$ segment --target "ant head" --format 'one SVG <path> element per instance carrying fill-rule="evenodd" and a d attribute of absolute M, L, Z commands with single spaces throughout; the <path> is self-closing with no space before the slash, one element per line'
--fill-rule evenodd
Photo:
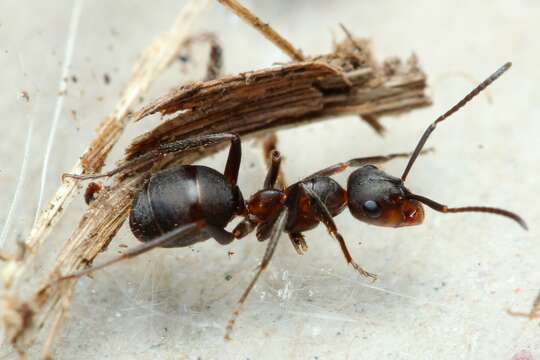
<path fill-rule="evenodd" d="M 367 165 L 351 173 L 348 182 L 348 206 L 353 216 L 359 220 L 374 225 L 392 227 L 398 227 L 416 225 L 421 224 L 424 218 L 424 211 L 422 205 L 419 201 L 407 198 L 407 194 L 411 193 L 405 187 L 400 179 L 389 175 L 372 165 Z"/>

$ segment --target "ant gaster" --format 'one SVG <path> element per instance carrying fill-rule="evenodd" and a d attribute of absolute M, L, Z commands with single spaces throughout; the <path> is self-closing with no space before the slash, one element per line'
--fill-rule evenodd
<path fill-rule="evenodd" d="M 430 135 L 439 123 L 458 110 L 507 70 L 512 64 L 506 63 L 427 128 L 411 155 L 403 153 L 354 159 L 325 168 L 285 188 L 275 188 L 281 161 L 280 153 L 273 150 L 271 165 L 267 173 L 262 189 L 245 202 L 237 183 L 241 159 L 241 138 L 235 133 L 222 133 L 199 136 L 161 145 L 158 150 L 148 153 L 122 167 L 101 175 L 66 175 L 74 178 L 85 179 L 110 176 L 127 169 L 132 169 L 140 163 L 146 163 L 166 154 L 191 150 L 225 141 L 231 141 L 227 162 L 223 174 L 211 168 L 198 165 L 183 165 L 164 170 L 154 174 L 134 199 L 129 221 L 132 232 L 143 244 L 103 264 L 62 277 L 61 280 L 76 278 L 124 259 L 133 257 L 156 247 L 184 247 L 213 238 L 220 244 L 225 245 L 245 236 L 254 230 L 259 241 L 269 240 L 263 259 L 253 279 L 240 298 L 239 304 L 227 326 L 226 339 L 230 335 L 242 305 L 261 274 L 269 264 L 282 232 L 288 233 L 294 247 L 300 255 L 308 249 L 302 233 L 315 227 L 322 222 L 339 245 L 347 263 L 364 276 L 377 278 L 354 261 L 333 219 L 347 207 L 353 216 L 361 221 L 378 226 L 397 227 L 421 224 L 424 218 L 423 204 L 441 213 L 478 212 L 488 213 L 509 217 L 527 230 L 525 222 L 516 214 L 503 209 L 479 206 L 451 208 L 409 191 L 404 184 L 408 174 Z M 410 157 L 401 178 L 394 177 L 378 169 L 375 165 L 397 158 Z M 329 177 L 350 167 L 359 167 L 349 176 L 346 190 Z M 236 215 L 244 219 L 230 233 L 225 228 Z"/>

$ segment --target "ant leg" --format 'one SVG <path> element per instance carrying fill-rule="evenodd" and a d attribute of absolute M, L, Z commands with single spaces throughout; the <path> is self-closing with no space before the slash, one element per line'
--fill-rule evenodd
<path fill-rule="evenodd" d="M 241 140 L 239 135 L 235 133 L 217 133 L 215 134 L 203 135 L 160 145 L 159 152 L 166 153 L 193 150 L 200 147 L 205 147 L 229 140 L 231 141 L 227 161 L 224 172 L 225 177 L 233 184 L 236 184 L 238 176 L 241 159 Z"/>
<path fill-rule="evenodd" d="M 267 156 L 271 157 L 267 160 L 271 161 L 264 183 L 263 189 L 273 189 L 278 181 L 280 188 L 284 189 L 283 185 L 285 185 L 282 179 L 283 179 L 280 168 L 282 158 L 280 152 L 276 150 L 272 150 L 272 152 Z"/>
<path fill-rule="evenodd" d="M 350 167 L 359 167 L 370 164 L 382 164 L 391 160 L 398 158 L 408 158 L 412 153 L 394 153 L 392 154 L 384 155 L 358 158 L 352 159 L 346 162 L 337 163 L 310 175 L 302 180 L 300 181 L 305 181 L 318 176 L 330 176 L 342 172 Z M 426 149 L 420 153 L 425 154 L 433 149 Z"/>
<path fill-rule="evenodd" d="M 159 158 L 162 154 L 156 150 L 154 150 L 147 153 L 137 157 L 129 161 L 125 164 L 105 173 L 95 174 L 74 174 L 66 173 L 62 174 L 62 181 L 66 178 L 71 178 L 79 180 L 97 179 L 99 178 L 110 177 L 125 170 L 131 169 L 132 171 L 139 168 L 149 164 Z"/>
<path fill-rule="evenodd" d="M 288 210 L 285 206 L 273 223 L 272 230 L 268 244 L 262 260 L 254 277 L 239 299 L 237 308 L 234 311 L 231 318 L 228 323 L 227 328 L 226 326 L 225 340 L 231 340 L 230 335 L 232 332 L 236 321 L 245 302 L 250 292 L 256 283 L 261 274 L 267 267 L 273 255 L 279 240 L 281 234 L 284 230 L 287 223 Z"/>
<path fill-rule="evenodd" d="M 268 170 L 264 183 L 263 189 L 273 189 L 280 176 L 282 175 L 280 171 L 281 157 L 280 153 L 276 150 L 272 150 L 269 154 L 265 154 L 271 157 L 270 162 L 271 160 L 271 164 Z M 247 217 L 239 223 L 233 230 L 233 236 L 238 239 L 244 237 L 250 233 L 256 228 L 257 224 L 253 221 Z M 257 236 L 261 242 L 269 237 L 260 238 L 259 231 Z M 283 182 L 281 182 L 280 186 L 284 186 Z M 265 148 L 266 151 L 266 145 Z"/>
<path fill-rule="evenodd" d="M 286 189 L 287 186 L 284 175 L 280 167 L 280 163 L 276 164 L 277 159 L 275 158 L 279 156 L 279 161 L 281 161 L 281 157 L 280 153 L 277 149 L 277 137 L 275 133 L 273 133 L 266 137 L 263 143 L 263 148 L 264 156 L 266 164 L 269 169 L 264 185 L 264 189 L 273 189 L 277 181 L 279 189 Z M 271 183 L 273 185 L 266 185 Z"/>
<path fill-rule="evenodd" d="M 241 142 L 240 138 L 238 134 L 226 134 L 228 135 L 232 135 L 231 141 L 231 145 L 229 151 L 224 173 L 225 178 L 232 184 L 236 185 L 238 179 L 239 171 L 241 160 Z"/>
<path fill-rule="evenodd" d="M 214 145 L 224 141 L 230 140 L 231 142 L 227 164 L 224 172 L 226 177 L 232 184 L 236 184 L 238 175 L 241 157 L 241 147 L 239 134 L 231 133 L 217 133 L 192 137 L 168 143 L 161 144 L 158 148 L 140 156 L 130 161 L 126 164 L 103 174 L 78 175 L 74 174 L 64 174 L 63 177 L 69 177 L 81 180 L 109 177 L 128 169 L 136 169 L 148 164 L 165 155 L 171 153 L 195 150 L 198 148 Z"/>
<path fill-rule="evenodd" d="M 331 214 L 326 206 L 314 191 L 310 189 L 301 182 L 299 185 L 310 201 L 311 208 L 315 213 L 320 221 L 326 226 L 329 232 L 339 243 L 346 260 L 356 270 L 363 276 L 372 278 L 374 282 L 377 278 L 377 276 L 365 270 L 353 260 L 342 236 L 338 231 Z"/>
<path fill-rule="evenodd" d="M 308 249 L 308 247 L 305 241 L 303 234 L 299 233 L 289 233 L 289 236 L 292 243 L 298 255 L 303 255 Z"/>
<path fill-rule="evenodd" d="M 57 282 L 73 279 L 77 279 L 83 276 L 104 268 L 121 261 L 124 260 L 135 257 L 151 250 L 157 247 L 162 246 L 181 237 L 188 235 L 193 232 L 202 230 L 207 224 L 201 221 L 181 226 L 161 235 L 150 241 L 142 244 L 131 249 L 119 256 L 98 265 L 67 275 L 60 277 Z"/>
<path fill-rule="evenodd" d="M 450 208 L 445 205 L 436 202 L 426 197 L 410 193 L 405 196 L 409 199 L 417 200 L 418 201 L 437 211 L 444 213 L 453 213 L 474 212 L 489 213 L 502 216 L 509 218 L 519 224 L 524 230 L 528 230 L 528 227 L 524 220 L 517 214 L 507 210 L 498 208 L 479 206 L 470 206 L 464 207 Z"/>
<path fill-rule="evenodd" d="M 258 224 L 256 228 L 256 237 L 258 241 L 262 242 L 270 238 L 273 232 L 274 224 L 281 212 L 281 207 L 278 211 L 271 215 L 269 217 L 266 221 Z M 289 217 L 293 215 L 289 214 Z"/>

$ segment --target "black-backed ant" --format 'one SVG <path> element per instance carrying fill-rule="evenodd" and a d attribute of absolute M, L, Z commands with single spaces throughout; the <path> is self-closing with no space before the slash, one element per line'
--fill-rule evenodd
<path fill-rule="evenodd" d="M 213 238 L 220 244 L 225 245 L 245 236 L 254 230 L 259 241 L 269 240 L 263 259 L 253 279 L 240 298 L 239 305 L 228 324 L 225 337 L 229 338 L 241 307 L 260 275 L 269 264 L 281 234 L 288 233 L 294 247 L 300 255 L 308 249 L 302 232 L 315 228 L 321 222 L 326 226 L 331 236 L 337 240 L 347 262 L 363 276 L 375 278 L 352 259 L 343 237 L 332 219 L 348 207 L 353 216 L 359 220 L 373 225 L 396 227 L 422 224 L 424 216 L 423 204 L 437 211 L 445 213 L 476 212 L 490 213 L 510 218 L 527 230 L 526 224 L 520 216 L 507 210 L 497 208 L 478 206 L 451 208 L 409 191 L 404 185 L 407 175 L 430 135 L 437 125 L 459 109 L 510 68 L 511 64 L 506 63 L 479 85 L 448 111 L 435 120 L 425 131 L 411 155 L 405 153 L 359 158 L 336 164 L 319 171 L 285 188 L 279 189 L 275 188 L 281 161 L 280 153 L 273 150 L 271 164 L 261 190 L 245 202 L 237 183 L 241 159 L 241 144 L 239 135 L 231 133 L 223 133 L 200 136 L 165 144 L 125 165 L 105 174 L 97 175 L 64 175 L 79 179 L 86 179 L 110 176 L 155 160 L 165 154 L 191 150 L 225 141 L 231 141 L 227 162 L 223 174 L 211 168 L 198 165 L 183 165 L 164 170 L 154 174 L 134 199 L 129 221 L 132 232 L 143 244 L 105 263 L 63 277 L 59 280 L 74 279 L 122 260 L 136 256 L 157 247 L 184 247 Z M 411 156 L 401 178 L 390 176 L 373 165 L 383 163 L 392 159 Z M 347 190 L 343 189 L 331 176 L 350 167 L 360 167 L 348 177 Z M 224 228 L 238 215 L 244 219 L 230 232 Z"/>

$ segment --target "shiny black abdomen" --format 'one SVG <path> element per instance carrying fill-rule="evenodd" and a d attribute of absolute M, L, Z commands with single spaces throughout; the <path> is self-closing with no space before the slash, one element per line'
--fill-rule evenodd
<path fill-rule="evenodd" d="M 200 220 L 204 220 L 210 224 L 224 228 L 235 214 L 240 196 L 237 187 L 230 184 L 222 174 L 213 169 L 203 166 L 184 165 L 159 172 L 152 176 L 142 191 L 135 196 L 130 215 L 130 227 L 133 233 L 140 241 L 147 242 L 180 226 Z M 177 239 L 164 247 L 182 247 L 191 245 L 209 238 L 203 231 L 194 235 Z"/>

